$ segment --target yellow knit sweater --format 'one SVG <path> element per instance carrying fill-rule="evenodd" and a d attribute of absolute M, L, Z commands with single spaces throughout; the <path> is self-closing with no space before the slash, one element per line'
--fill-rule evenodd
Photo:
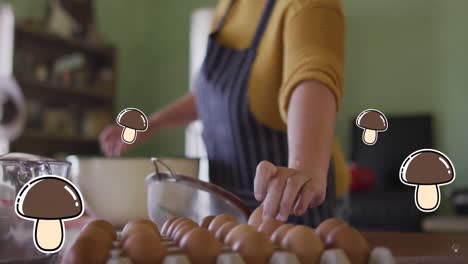
<path fill-rule="evenodd" d="M 274 129 L 286 131 L 287 127 L 287 111 L 292 93 L 298 84 L 305 80 L 317 80 L 327 85 L 335 96 L 339 110 L 343 95 L 344 41 L 345 24 L 341 0 L 277 0 L 260 44 L 249 81 L 248 99 L 251 111 L 258 121 Z M 243 49 L 249 46 L 258 25 L 266 0 L 237 0 L 228 15 L 224 25 L 218 35 L 218 40 L 225 45 L 235 49 Z M 338 143 L 335 139 L 333 154 L 337 195 L 340 196 L 347 191 L 349 183 L 349 176 L 345 161 Z M 230 0 L 220 0 L 216 10 L 213 27 L 228 8 Z"/>

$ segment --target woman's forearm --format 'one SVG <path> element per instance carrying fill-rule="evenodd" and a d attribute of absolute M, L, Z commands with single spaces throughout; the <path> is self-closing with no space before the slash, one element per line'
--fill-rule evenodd
<path fill-rule="evenodd" d="M 191 122 L 197 119 L 197 113 L 194 95 L 190 92 L 181 97 L 171 104 L 165 107 L 159 111 L 153 114 L 149 118 L 149 133 L 154 132 L 161 129 L 176 128 L 188 125 Z"/>
<path fill-rule="evenodd" d="M 336 116 L 336 101 L 333 94 L 327 86 L 317 81 L 306 81 L 299 84 L 291 96 L 288 114 L 288 133 L 289 155 L 289 167 L 303 171 L 307 171 L 314 177 L 322 177 L 318 180 L 326 180 L 332 149 Z"/>

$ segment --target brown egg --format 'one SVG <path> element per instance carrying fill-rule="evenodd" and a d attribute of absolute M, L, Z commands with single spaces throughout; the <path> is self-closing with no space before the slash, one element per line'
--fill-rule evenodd
<path fill-rule="evenodd" d="M 315 230 L 311 228 L 303 225 L 299 225 L 292 228 L 288 231 L 284 237 L 281 242 L 281 247 L 286 250 L 290 251 L 297 255 L 301 263 L 318 263 L 321 255 L 324 250 L 324 246 L 320 238 L 316 235 Z"/>
<path fill-rule="evenodd" d="M 367 241 L 360 232 L 353 228 L 347 225 L 339 225 L 330 231 L 326 239 L 326 248 L 340 248 L 345 252 L 349 259 L 351 263 L 356 264 L 364 264 L 368 262 L 369 255 L 370 251 L 370 247 Z"/>
<path fill-rule="evenodd" d="M 154 236 L 158 239 L 160 240 L 161 238 L 159 233 L 153 226 L 149 225 L 146 223 L 138 221 L 132 221 L 128 223 L 127 223 L 122 231 L 122 243 L 124 243 L 126 239 L 136 233 L 147 233 Z"/>
<path fill-rule="evenodd" d="M 191 219 L 187 218 L 179 218 L 172 222 L 172 223 L 169 227 L 167 232 L 166 235 L 167 236 L 171 238 L 172 238 L 172 234 L 174 230 L 180 223 L 188 221 L 192 221 Z"/>
<path fill-rule="evenodd" d="M 145 225 L 148 227 L 149 227 L 154 230 L 156 234 L 160 235 L 159 229 L 158 229 L 157 225 L 150 220 L 144 219 L 140 219 L 138 220 L 133 220 L 127 223 L 122 231 L 122 233 L 125 233 L 126 229 L 134 225 Z"/>
<path fill-rule="evenodd" d="M 114 242 L 114 237 L 110 235 L 107 231 L 99 227 L 93 226 L 85 226 L 80 232 L 77 238 L 77 240 L 81 238 L 88 237 L 93 239 L 97 241 L 97 243 L 101 243 L 107 246 L 112 245 L 113 240 Z"/>
<path fill-rule="evenodd" d="M 219 241 L 223 243 L 227 234 L 234 228 L 238 225 L 236 222 L 231 222 L 231 221 L 223 224 L 217 231 L 215 235 L 215 236 L 218 240 Z"/>
<path fill-rule="evenodd" d="M 168 219 L 164 222 L 164 223 L 161 229 L 161 234 L 166 235 L 168 230 L 168 229 L 173 222 L 177 219 L 179 218 L 176 217 L 172 217 Z"/>
<path fill-rule="evenodd" d="M 148 219 L 139 219 L 141 220 L 136 220 L 136 222 L 140 223 L 145 224 L 151 227 L 158 233 L 160 233 L 158 226 L 152 221 Z"/>
<path fill-rule="evenodd" d="M 180 246 L 189 256 L 192 263 L 195 264 L 216 263 L 216 257 L 220 254 L 222 249 L 222 245 L 214 236 L 214 235 L 204 228 L 198 227 L 193 229 L 183 236 L 180 242 Z"/>
<path fill-rule="evenodd" d="M 262 204 L 253 211 L 248 220 L 248 224 L 254 226 L 256 230 L 257 229 L 263 221 L 262 219 L 263 217 L 263 204 Z"/>
<path fill-rule="evenodd" d="M 182 221 L 175 226 L 171 232 L 171 234 L 170 238 L 174 240 L 175 235 L 181 227 L 182 227 L 187 224 L 192 225 L 198 226 L 198 224 L 192 220 L 190 219 L 185 220 L 187 221 Z"/>
<path fill-rule="evenodd" d="M 236 222 L 237 224 L 237 221 L 233 216 L 225 214 L 220 214 L 213 219 L 208 228 L 208 232 L 209 231 L 213 234 L 215 234 L 217 231 L 224 223 L 229 222 Z"/>
<path fill-rule="evenodd" d="M 342 220 L 338 218 L 329 218 L 320 223 L 319 225 L 315 230 L 316 234 L 321 238 L 324 243 L 326 239 L 326 238 L 332 229 L 333 229 L 338 226 L 343 225 L 347 225 L 347 223 Z"/>
<path fill-rule="evenodd" d="M 257 231 L 264 233 L 270 238 L 273 232 L 279 227 L 284 224 L 284 223 L 275 219 L 267 219 L 263 221 L 258 228 Z"/>
<path fill-rule="evenodd" d="M 110 223 L 104 220 L 99 219 L 97 220 L 93 220 L 87 223 L 82 229 L 83 230 L 89 227 L 95 227 L 100 228 L 107 232 L 111 237 L 114 241 L 117 237 L 117 235 L 113 225 Z"/>
<path fill-rule="evenodd" d="M 269 263 L 270 258 L 273 254 L 274 248 L 272 243 L 266 234 L 258 232 L 249 232 L 242 237 L 233 244 L 232 250 L 239 253 L 243 258 L 246 264 L 265 264 Z"/>
<path fill-rule="evenodd" d="M 212 221 L 216 216 L 207 216 L 203 218 L 200 224 L 201 227 L 208 229 L 209 226 Z"/>
<path fill-rule="evenodd" d="M 280 226 L 271 234 L 270 239 L 275 245 L 280 246 L 281 244 L 281 242 L 284 237 L 289 230 L 295 226 L 292 224 L 284 224 Z"/>
<path fill-rule="evenodd" d="M 80 236 L 76 239 L 69 249 L 68 249 L 63 258 L 62 263 L 73 264 L 79 264 L 86 263 L 93 264 L 106 263 L 110 251 L 112 247 L 112 243 L 108 244 L 103 240 L 96 237 L 96 236 L 89 235 Z"/>
<path fill-rule="evenodd" d="M 188 222 L 184 222 L 179 225 L 178 225 L 177 229 L 175 229 L 173 233 L 172 240 L 175 241 L 176 244 L 179 244 L 183 236 L 191 230 L 200 226 L 194 222 L 192 221 L 186 221 Z"/>
<path fill-rule="evenodd" d="M 125 242 L 122 247 L 123 253 L 131 259 L 134 264 L 145 264 L 160 263 L 166 254 L 166 250 L 159 239 L 154 236 L 147 233 L 135 233 L 130 236 Z"/>
<path fill-rule="evenodd" d="M 239 240 L 243 236 L 249 233 L 256 232 L 255 228 L 251 225 L 245 224 L 242 224 L 238 225 L 232 229 L 228 233 L 225 237 L 224 243 L 230 246 L 234 245 L 235 242 Z"/>

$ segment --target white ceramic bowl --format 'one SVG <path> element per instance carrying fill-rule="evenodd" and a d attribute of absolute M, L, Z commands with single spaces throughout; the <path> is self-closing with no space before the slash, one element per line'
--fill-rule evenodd
<path fill-rule="evenodd" d="M 72 163 L 71 172 L 71 179 L 78 187 L 85 201 L 85 209 L 88 214 L 94 217 L 107 220 L 117 227 L 123 227 L 128 221 L 136 219 L 148 219 L 147 202 L 147 192 L 145 182 L 146 177 L 155 170 L 150 158 L 96 158 L 88 157 L 70 156 L 66 159 Z M 197 177 L 198 175 L 198 160 L 188 159 L 182 159 L 166 158 L 168 159 L 160 159 L 167 164 L 176 173 Z"/>

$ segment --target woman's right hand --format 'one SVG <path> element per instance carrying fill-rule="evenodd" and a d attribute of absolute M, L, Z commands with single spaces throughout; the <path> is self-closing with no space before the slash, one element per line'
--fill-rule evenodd
<path fill-rule="evenodd" d="M 123 128 L 117 125 L 112 125 L 107 127 L 100 133 L 99 140 L 101 151 L 107 156 L 119 156 L 127 149 L 122 149 L 125 147 L 121 143 L 126 144 L 122 141 L 121 136 L 122 130 Z"/>
<path fill-rule="evenodd" d="M 145 135 L 147 131 L 142 133 L 138 132 L 136 140 L 131 144 L 127 144 L 122 141 L 121 136 L 123 129 L 120 125 L 112 125 L 105 128 L 101 133 L 99 139 L 100 146 L 103 153 L 107 156 L 120 156 L 126 152 L 131 148 L 136 145 L 145 140 Z"/>
<path fill-rule="evenodd" d="M 109 126 L 102 131 L 99 138 L 99 141 L 102 152 L 107 156 L 119 156 L 140 143 L 145 141 L 158 131 L 162 129 L 176 128 L 188 125 L 191 122 L 197 119 L 197 114 L 194 95 L 190 92 L 189 92 L 181 97 L 173 103 L 164 108 L 148 117 L 148 129 L 145 131 L 138 131 L 136 141 L 131 144 L 127 144 L 122 141 L 121 136 L 123 129 L 124 128 L 116 124 Z"/>

